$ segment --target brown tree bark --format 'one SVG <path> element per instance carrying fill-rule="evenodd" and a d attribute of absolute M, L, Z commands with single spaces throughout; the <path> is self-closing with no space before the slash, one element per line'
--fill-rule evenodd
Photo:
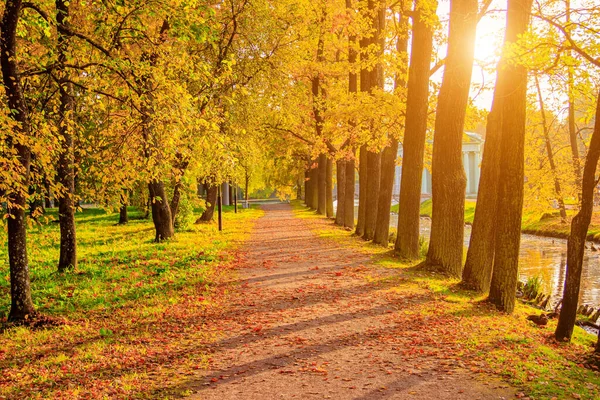
<path fill-rule="evenodd" d="M 310 208 L 317 210 L 318 204 L 318 197 L 319 187 L 318 189 L 319 182 L 319 178 L 318 159 L 316 159 L 313 164 L 310 174 L 311 176 L 310 178 L 312 182 L 311 191 L 311 201 Z"/>
<path fill-rule="evenodd" d="M 326 215 L 327 197 L 326 199 L 327 183 L 327 156 L 328 155 L 324 154 L 319 155 L 318 168 L 318 182 L 317 186 L 318 190 L 318 194 L 317 213 L 321 215 Z"/>
<path fill-rule="evenodd" d="M 568 127 L 571 151 L 575 186 L 579 189 L 581 188 L 582 180 L 581 161 L 580 159 L 576 125 L 575 120 L 575 105 L 574 82 L 574 76 L 572 67 L 568 67 L 567 79 L 568 97 Z M 565 0 L 565 9 L 566 22 L 565 27 L 568 33 L 572 30 L 571 23 L 571 7 L 570 0 Z M 571 56 L 571 49 L 565 51 L 568 58 Z"/>
<path fill-rule="evenodd" d="M 170 207 L 166 195 L 163 182 L 155 179 L 148 184 L 149 192 L 152 199 L 151 203 L 152 211 L 152 217 L 156 232 L 155 239 L 156 243 L 170 238 L 174 235 L 174 231 Z"/>
<path fill-rule="evenodd" d="M 403 151 L 397 234 L 395 246 L 395 252 L 400 258 L 412 260 L 419 257 L 421 187 L 424 164 L 424 154 L 427 126 L 427 117 L 429 101 L 429 73 L 432 55 L 433 32 L 432 27 L 428 25 L 426 17 L 422 13 L 420 0 L 415 3 L 415 13 L 413 17 L 413 28 L 407 95 L 405 131 L 402 146 Z"/>
<path fill-rule="evenodd" d="M 331 157 L 327 157 L 326 170 L 326 215 L 329 219 L 334 217 L 333 204 L 333 162 Z"/>
<path fill-rule="evenodd" d="M 121 204 L 119 212 L 119 220 L 118 224 L 121 225 L 127 224 L 129 222 L 128 215 L 127 207 L 128 205 L 127 197 L 123 194 L 121 196 Z"/>
<path fill-rule="evenodd" d="M 185 159 L 178 153 L 176 162 L 173 169 L 175 170 L 177 175 L 175 179 L 174 185 L 173 194 L 170 205 L 172 222 L 174 226 L 177 213 L 178 213 L 179 205 L 181 198 L 181 192 L 183 189 L 183 184 L 182 180 L 186 170 L 189 164 L 189 160 Z"/>
<path fill-rule="evenodd" d="M 346 171 L 346 160 L 342 159 L 336 161 L 336 170 L 337 192 L 337 206 L 335 220 L 335 224 L 340 226 L 344 226 L 345 217 L 346 187 L 346 179 L 345 175 Z"/>
<path fill-rule="evenodd" d="M 504 69 L 508 77 L 502 107 L 502 130 L 500 147 L 501 151 L 498 197 L 495 223 L 496 237 L 494 252 L 494 264 L 488 300 L 500 310 L 510 313 L 514 310 L 518 277 L 518 260 L 521 234 L 524 176 L 524 150 L 526 115 L 527 71 L 525 67 L 508 62 Z M 514 38 L 526 30 L 529 23 L 532 0 L 508 0 L 506 40 Z"/>
<path fill-rule="evenodd" d="M 381 162 L 380 189 L 378 204 L 377 219 L 373 242 L 388 248 L 389 242 L 390 216 L 396 166 L 396 161 L 399 144 L 397 138 L 390 136 L 390 144 L 383 149 Z M 396 52 L 399 54 L 407 52 L 408 46 L 408 19 L 401 15 L 399 20 L 400 30 L 396 43 Z M 396 76 L 394 89 L 395 93 L 399 87 L 405 87 L 406 83 L 403 73 Z M 379 44 L 383 47 L 383 42 Z"/>
<path fill-rule="evenodd" d="M 366 230 L 366 216 L 368 207 L 367 203 L 369 198 L 368 191 L 369 178 L 368 165 L 368 154 L 367 145 L 360 145 L 359 156 L 359 193 L 358 216 L 356 228 L 356 235 L 364 237 Z M 360 73 L 360 91 L 365 92 L 369 91 L 371 86 L 371 73 L 367 70 L 365 66 L 369 59 L 367 48 L 371 45 L 371 40 L 363 37 L 359 40 L 360 50 L 360 58 L 362 66 Z M 372 7 L 372 1 L 368 0 L 370 10 Z"/>
<path fill-rule="evenodd" d="M 310 164 L 305 171 L 304 174 L 304 204 L 308 207 L 310 207 L 310 200 L 312 195 L 311 190 L 312 192 L 312 183 L 310 179 Z"/>
<path fill-rule="evenodd" d="M 346 182 L 345 187 L 344 220 L 344 226 L 349 229 L 353 229 L 355 221 L 354 215 L 355 207 L 355 173 L 356 175 L 355 166 L 355 162 L 354 158 L 346 160 L 346 167 L 345 176 Z M 353 153 L 353 157 L 354 157 L 355 150 Z"/>
<path fill-rule="evenodd" d="M 355 191 L 355 173 L 356 162 L 355 164 L 356 149 L 353 149 L 351 158 L 346 159 L 345 182 L 344 218 L 344 226 L 349 229 L 354 229 L 355 225 L 354 211 Z M 348 91 L 351 97 L 358 91 L 358 77 L 355 71 L 355 67 L 357 59 L 357 53 L 356 46 L 357 38 L 355 34 L 349 34 L 348 41 L 348 61 L 350 68 L 348 75 Z M 351 0 L 346 0 L 346 10 L 350 13 L 354 13 Z"/>
<path fill-rule="evenodd" d="M 567 245 L 567 267 L 562 306 L 555 334 L 556 339 L 560 341 L 570 341 L 576 320 L 583 260 L 586 238 L 593 211 L 594 192 L 598 183 L 595 176 L 598 162 L 600 158 L 600 95 L 599 93 L 595 121 L 595 125 L 587 155 L 583 173 L 580 211 L 573 219 L 571 223 L 571 229 Z M 598 352 L 600 344 L 595 348 Z"/>
<path fill-rule="evenodd" d="M 209 222 L 213 220 L 214 212 L 217 199 L 218 185 L 206 183 L 207 190 L 206 201 L 206 208 L 201 216 L 197 219 L 196 223 Z"/>
<path fill-rule="evenodd" d="M 467 256 L 462 277 L 462 283 L 464 287 L 481 292 L 488 292 L 490 284 L 494 258 L 495 234 L 495 219 L 497 210 L 498 180 L 500 165 L 500 154 L 502 99 L 504 95 L 501 92 L 505 79 L 502 70 L 502 62 L 499 62 L 492 109 L 487 118 L 486 133 L 477 202 Z"/>
<path fill-rule="evenodd" d="M 69 82 L 65 66 L 67 58 L 69 36 L 64 32 L 68 32 L 69 2 L 64 0 L 56 0 L 56 17 L 58 34 L 57 45 L 58 58 L 57 63 L 57 73 L 59 77 L 59 113 L 58 130 L 62 146 L 59 156 L 57 171 L 57 177 L 63 189 L 58 199 L 60 234 L 60 253 L 58 267 L 58 272 L 63 272 L 68 269 L 75 269 L 77 265 L 77 246 L 76 239 L 75 206 L 74 202 L 75 192 L 74 147 L 72 129 L 73 107 L 72 88 Z"/>
<path fill-rule="evenodd" d="M 464 222 L 464 204 L 466 184 L 466 178 L 462 161 L 462 142 L 464 131 L 464 123 L 468 101 L 474 56 L 474 49 L 478 9 L 478 0 L 451 0 L 448 45 L 448 53 L 439 95 L 435 127 L 432 163 L 432 198 L 433 202 L 431 236 L 426 262 L 427 265 L 453 276 L 460 277 L 462 272 L 462 265 Z"/>
<path fill-rule="evenodd" d="M 567 219 L 566 209 L 559 179 L 550 137 L 548 124 L 545 110 L 545 106 L 539 81 L 538 76 L 535 74 L 535 83 L 538 94 L 538 97 L 542 122 L 542 133 L 543 133 L 546 151 L 554 183 L 555 193 L 559 207 L 561 219 L 565 223 Z"/>
<path fill-rule="evenodd" d="M 381 153 L 368 151 L 367 154 L 367 175 L 368 173 L 367 184 L 366 202 L 365 213 L 365 226 L 363 235 L 363 239 L 368 240 L 373 240 L 377 217 L 380 179 L 381 165 Z"/>
<path fill-rule="evenodd" d="M 11 300 L 11 307 L 8 318 L 9 321 L 23 321 L 30 315 L 35 314 L 31 293 L 26 238 L 26 227 L 25 212 L 27 204 L 26 192 L 29 182 L 29 178 L 31 154 L 29 148 L 21 142 L 10 137 L 6 146 L 15 150 L 22 169 L 20 187 L 8 194 L 9 198 L 9 205 L 7 209 L 8 250 L 10 274 Z M 16 136 L 28 137 L 31 133 L 31 127 L 27 107 L 23 93 L 17 61 L 17 40 L 16 35 L 22 4 L 22 0 L 7 0 L 5 4 L 0 35 L 0 63 L 4 88 L 7 100 L 7 106 L 12 111 L 9 115 L 18 124 L 13 128 Z"/>

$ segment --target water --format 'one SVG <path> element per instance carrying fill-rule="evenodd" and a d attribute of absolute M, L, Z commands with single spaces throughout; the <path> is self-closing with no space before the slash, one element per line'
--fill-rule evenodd
<path fill-rule="evenodd" d="M 551 304 L 555 303 L 562 297 L 566 268 L 567 241 L 563 239 L 555 239 L 526 234 L 522 234 L 519 261 L 519 272 L 521 281 L 525 281 L 530 277 L 540 276 L 542 283 L 542 292 L 552 295 Z M 600 307 L 600 251 L 596 252 L 588 249 L 584 255 L 580 294 L 580 303 Z M 430 218 L 421 218 L 421 234 L 428 239 L 430 234 L 431 222 Z M 465 225 L 465 246 L 468 246 L 471 233 L 471 226 Z M 390 226 L 397 227 L 397 215 L 392 214 L 390 220 Z"/>

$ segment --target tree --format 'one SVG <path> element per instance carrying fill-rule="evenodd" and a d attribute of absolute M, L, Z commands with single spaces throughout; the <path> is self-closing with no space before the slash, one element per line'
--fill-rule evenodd
<path fill-rule="evenodd" d="M 10 116 L 15 122 L 13 133 L 7 143 L 10 150 L 18 160 L 18 180 L 8 194 L 7 215 L 11 295 L 11 309 L 8 317 L 9 321 L 22 321 L 35 312 L 31 294 L 27 247 L 25 213 L 27 198 L 26 192 L 29 182 L 30 162 L 31 152 L 27 144 L 28 138 L 31 134 L 31 128 L 27 106 L 25 102 L 18 65 L 17 31 L 22 7 L 22 0 L 6 0 L 2 21 L 2 29 L 0 35 L 0 62 L 4 87 L 7 98 L 7 105 L 11 111 Z"/>
<path fill-rule="evenodd" d="M 409 259 L 416 259 L 419 255 L 421 185 L 424 161 L 424 151 L 427 127 L 427 117 L 429 102 L 429 80 L 433 41 L 433 25 L 435 21 L 435 11 L 437 4 L 430 6 L 430 2 L 422 1 L 416 1 L 413 19 L 413 28 L 409 74 L 407 88 L 406 121 L 404 139 L 402 145 L 403 150 L 397 236 L 395 247 L 396 254 L 402 258 Z"/>
<path fill-rule="evenodd" d="M 555 334 L 556 339 L 560 341 L 571 339 L 576 319 L 579 299 L 579 293 L 586 237 L 593 211 L 594 193 L 598 182 L 596 178 L 597 165 L 600 158 L 600 94 L 598 100 L 594 130 L 589 147 L 583 172 L 581 202 L 580 210 L 571 222 L 571 230 L 567 243 L 567 269 L 561 310 Z"/>
<path fill-rule="evenodd" d="M 373 242 L 387 247 L 389 243 L 390 214 L 394 181 L 397 154 L 399 145 L 398 138 L 391 133 L 388 138 L 390 143 L 384 149 L 381 157 L 381 165 L 380 188 L 376 225 Z M 406 65 L 402 62 L 406 59 L 402 56 L 407 53 L 408 43 L 408 18 L 402 15 L 401 9 L 398 24 L 396 46 L 396 55 L 404 65 L 400 65 L 394 80 L 394 92 L 399 96 L 403 97 L 406 83 Z"/>
<path fill-rule="evenodd" d="M 454 276 L 460 276 L 462 272 L 463 236 L 464 228 L 464 203 L 466 180 L 462 162 L 462 143 L 464 123 L 468 101 L 474 56 L 474 49 L 478 7 L 477 0 L 451 0 L 448 42 L 448 50 L 442 83 L 439 94 L 435 126 L 432 162 L 432 203 L 433 201 L 431 236 L 428 253 L 425 264 Z"/>
<path fill-rule="evenodd" d="M 501 152 L 496 218 L 495 216 L 496 235 L 494 253 L 494 263 L 488 300 L 500 310 L 511 313 L 514 309 L 518 276 L 518 261 L 521 233 L 521 224 L 523 200 L 524 165 L 524 146 L 526 115 L 527 71 L 525 66 L 514 63 L 506 65 L 506 84 L 502 103 L 500 148 Z M 509 0 L 507 14 L 506 42 L 516 41 L 517 37 L 526 30 L 529 23 L 532 0 Z"/>

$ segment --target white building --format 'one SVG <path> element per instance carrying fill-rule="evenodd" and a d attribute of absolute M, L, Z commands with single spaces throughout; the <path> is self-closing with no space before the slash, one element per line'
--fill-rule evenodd
<path fill-rule="evenodd" d="M 479 183 L 484 140 L 479 134 L 468 132 L 464 133 L 462 147 L 463 163 L 467 180 L 466 191 L 465 195 L 469 198 L 473 198 L 477 196 Z M 429 170 L 425 167 L 422 177 L 422 196 L 427 197 L 431 196 L 432 189 L 431 174 Z M 393 195 L 396 201 L 398 200 L 400 191 L 401 173 L 402 169 L 399 164 L 396 168 Z M 402 157 L 402 148 L 400 147 L 398 151 L 398 157 Z"/>

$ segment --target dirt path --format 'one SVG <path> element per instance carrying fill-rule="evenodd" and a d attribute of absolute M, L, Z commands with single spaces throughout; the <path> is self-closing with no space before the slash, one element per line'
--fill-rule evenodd
<path fill-rule="evenodd" d="M 514 398 L 515 391 L 495 379 L 480 375 L 476 377 L 443 357 L 443 344 L 409 341 L 413 327 L 424 329 L 410 313 L 410 305 L 431 301 L 427 296 L 397 293 L 390 290 L 400 278 L 394 278 L 391 271 L 371 266 L 367 256 L 316 236 L 310 229 L 311 221 L 295 218 L 287 205 L 265 205 L 266 215 L 258 221 L 255 231 L 246 247 L 241 269 L 241 285 L 237 287 L 236 304 L 224 323 L 228 328 L 226 336 L 214 344 L 211 367 L 203 379 L 192 386 L 194 399 L 403 399 L 489 399 Z"/>

